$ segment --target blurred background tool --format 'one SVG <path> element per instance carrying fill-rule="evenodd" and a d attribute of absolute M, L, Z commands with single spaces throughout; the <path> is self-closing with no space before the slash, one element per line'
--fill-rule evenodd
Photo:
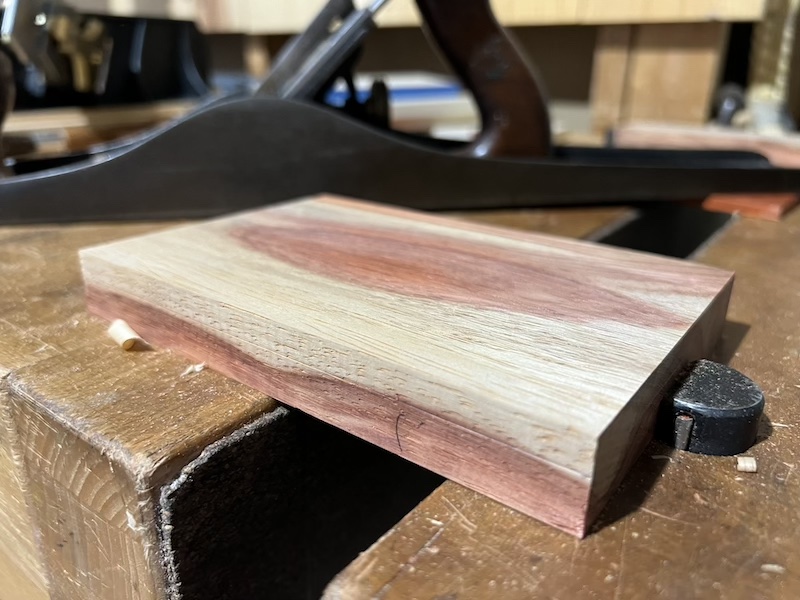
<path fill-rule="evenodd" d="M 662 200 L 697 199 L 714 192 L 792 192 L 800 189 L 800 170 L 776 168 L 758 154 L 702 151 L 641 151 L 551 146 L 549 117 L 541 87 L 519 50 L 494 17 L 487 0 L 454 3 L 450 0 L 417 0 L 433 39 L 475 100 L 482 125 L 475 139 L 467 144 L 406 135 L 387 129 L 388 100 L 382 83 L 374 84 L 367 101 L 360 102 L 353 81 L 361 41 L 374 28 L 373 15 L 385 4 L 381 1 L 361 10 L 345 0 L 331 0 L 306 32 L 276 58 L 274 69 L 257 93 L 232 95 L 202 107 L 169 126 L 123 144 L 96 148 L 92 152 L 42 161 L 20 161 L 13 165 L 17 175 L 0 183 L 0 219 L 9 222 L 135 218 L 165 218 L 206 216 L 325 191 L 431 210 L 468 209 Z M 351 97 L 338 110 L 323 102 L 338 77 L 345 80 Z"/>
<path fill-rule="evenodd" d="M 207 57 L 203 40 L 193 23 L 160 19 L 111 17 L 80 12 L 62 0 L 9 0 L 4 3 L 0 28 L 2 47 L 13 60 L 18 91 L 17 108 L 22 109 L 75 105 L 94 106 L 159 100 L 178 97 L 194 97 L 208 93 L 207 78 Z"/>
<path fill-rule="evenodd" d="M 3 87 L 10 85 L 16 88 L 14 111 L 4 130 L 6 156 L 13 160 L 59 156 L 147 128 L 183 114 L 197 99 L 208 94 L 208 56 L 205 41 L 192 22 L 134 16 L 124 17 L 80 12 L 62 0 L 7 0 L 0 11 L 0 53 L 11 66 L 11 81 L 4 80 Z"/>

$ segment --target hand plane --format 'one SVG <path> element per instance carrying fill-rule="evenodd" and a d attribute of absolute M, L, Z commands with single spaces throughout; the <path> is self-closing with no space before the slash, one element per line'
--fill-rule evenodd
<path fill-rule="evenodd" d="M 15 175 L 0 181 L 0 223 L 205 217 L 326 191 L 425 210 L 457 210 L 691 199 L 700 199 L 713 192 L 761 192 L 800 191 L 800 170 L 775 168 L 763 156 L 746 152 L 564 148 L 552 146 L 545 97 L 529 65 L 494 17 L 488 0 L 416 0 L 426 27 L 445 58 L 475 98 L 483 126 L 475 140 L 467 144 L 409 135 L 388 129 L 384 90 L 377 84 L 366 103 L 356 99 L 352 76 L 361 42 L 374 26 L 374 15 L 386 2 L 378 0 L 368 8 L 357 9 L 350 0 L 331 0 L 305 32 L 292 41 L 277 59 L 273 71 L 255 93 L 228 96 L 209 102 L 183 118 L 124 144 L 102 146 L 86 154 L 12 164 Z M 343 78 L 354 94 L 342 110 L 323 104 L 327 89 Z"/>

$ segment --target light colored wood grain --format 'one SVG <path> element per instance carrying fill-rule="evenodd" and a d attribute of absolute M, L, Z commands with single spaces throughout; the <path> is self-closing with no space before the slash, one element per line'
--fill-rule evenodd
<path fill-rule="evenodd" d="M 800 168 L 800 135 L 773 136 L 759 135 L 754 133 L 710 126 L 682 126 L 660 123 L 650 123 L 642 122 L 618 125 L 613 132 L 613 144 L 620 147 L 643 148 L 708 149 L 753 151 L 764 155 L 773 165 L 791 168 Z"/>
<path fill-rule="evenodd" d="M 0 391 L 0 596 L 1 600 L 25 600 L 43 598 L 76 598 L 122 600 L 162 598 L 167 585 L 161 562 L 158 522 L 155 518 L 161 485 L 171 484 L 180 470 L 212 443 L 277 408 L 275 401 L 210 371 L 181 377 L 187 362 L 163 352 L 124 353 L 107 337 L 104 324 L 86 314 L 77 257 L 79 247 L 158 229 L 158 225 L 110 225 L 0 228 L 0 369 L 5 374 Z M 212 529 L 226 520 L 224 515 L 208 514 Z M 208 469 L 229 469 L 210 459 Z M 177 528 L 172 537 L 183 540 L 183 528 Z"/>
<path fill-rule="evenodd" d="M 593 124 L 596 129 L 605 130 L 616 124 L 632 121 L 657 121 L 681 123 L 705 123 L 709 117 L 713 95 L 717 85 L 728 35 L 728 24 L 720 22 L 704 23 L 676 23 L 602 27 L 599 31 L 592 77 L 591 96 Z"/>
<path fill-rule="evenodd" d="M 266 36 L 250 35 L 245 37 L 244 42 L 243 59 L 246 72 L 252 77 L 261 79 L 265 77 L 269 72 L 271 61 L 270 53 Z"/>
<path fill-rule="evenodd" d="M 595 24 L 638 23 L 712 22 L 717 21 L 758 21 L 764 13 L 765 0 L 698 0 L 687 2 L 659 2 L 631 0 L 614 0 L 610 1 L 584 0 L 580 4 L 579 14 L 582 22 Z"/>
<path fill-rule="evenodd" d="M 634 213 L 633 209 L 621 207 L 591 207 L 593 208 L 550 210 L 521 210 L 517 209 L 470 212 L 450 212 L 449 216 L 477 223 L 531 232 L 535 232 L 574 238 L 584 238 L 594 235 L 598 231 L 630 219 Z"/>
<path fill-rule="evenodd" d="M 37 530 L 33 520 L 32 509 L 28 506 L 27 493 L 27 479 L 19 452 L 21 448 L 10 411 L 6 385 L 7 372 L 0 371 L 0 583 L 0 600 L 42 600 L 50 598 L 47 589 L 47 577 L 36 535 Z"/>
<path fill-rule="evenodd" d="M 595 49 L 590 92 L 590 98 L 593 129 L 603 131 L 619 122 L 622 117 L 625 104 L 625 96 L 628 90 L 628 74 L 631 38 L 635 27 L 628 25 L 601 26 L 598 30 Z"/>
<path fill-rule="evenodd" d="M 297 597 L 297 581 L 305 582 L 302 562 L 291 558 L 306 538 L 295 533 L 309 519 L 295 503 L 282 509 L 276 491 L 292 493 L 292 472 L 285 469 L 298 444 L 307 449 L 308 439 L 287 440 L 285 419 L 276 419 L 260 430 L 252 426 L 283 411 L 262 396 L 208 369 L 182 376 L 188 363 L 165 352 L 123 353 L 106 335 L 104 325 L 86 314 L 77 257 L 78 248 L 158 230 L 157 224 L 0 227 L 0 233 L 0 405 L 0 600 L 35 600 L 53 597 L 47 591 L 73 592 L 80 581 L 80 593 L 68 597 L 114 600 L 135 597 L 139 590 L 165 589 L 177 581 L 188 597 L 219 598 L 235 579 L 243 588 L 254 584 L 278 597 Z M 101 508 L 90 484 L 104 477 L 109 504 L 127 510 L 148 486 L 156 498 L 147 497 L 146 507 L 160 504 L 160 486 L 167 486 L 170 516 L 172 552 L 163 553 L 173 572 L 170 582 L 160 567 L 135 572 L 149 540 L 159 531 L 159 524 L 133 509 L 134 529 Z M 582 237 L 625 216 L 624 209 L 481 212 L 476 218 Z M 257 552 L 235 551 L 235 565 L 211 559 L 222 541 L 255 546 Z M 230 487 L 207 485 L 222 476 L 235 485 L 247 479 L 247 490 L 263 489 L 265 493 L 229 494 Z M 83 482 L 68 475 L 91 467 L 97 477 Z M 132 471 L 124 449 L 133 457 L 148 458 Z M 9 396 L 5 385 L 8 372 L 14 375 L 14 391 Z M 39 454 L 19 442 L 21 434 L 39 450 Z M 162 466 L 149 476 L 150 457 Z M 260 515 L 256 527 L 247 519 L 250 514 Z M 123 548 L 132 550 L 127 557 L 118 554 Z M 108 479 L 111 464 L 117 479 Z"/>
<path fill-rule="evenodd" d="M 198 0 L 74 0 L 69 4 L 80 10 L 88 13 L 105 14 L 128 17 L 137 16 L 183 20 L 194 20 L 197 15 Z M 235 0 L 240 3 L 243 0 Z"/>
<path fill-rule="evenodd" d="M 153 227 L 122 226 L 113 233 L 107 228 L 64 228 L 30 227 L 6 228 L 0 231 L 0 326 L 0 502 L 0 599 L 5 600 L 21 600 L 50 598 L 50 570 L 44 557 L 40 524 L 31 494 L 31 481 L 24 463 L 25 448 L 20 436 L 7 387 L 8 376 L 13 370 L 52 356 L 60 350 L 82 344 L 76 312 L 81 310 L 75 253 L 80 243 L 96 243 L 121 235 L 145 232 Z M 75 234 L 71 245 L 69 231 Z"/>
<path fill-rule="evenodd" d="M 598 0 L 547 0 L 536 2 L 525 0 L 493 0 L 492 5 L 503 23 L 509 25 L 550 25 L 738 21 L 757 21 L 764 13 L 765 0 L 696 0 L 692 2 L 654 2 L 647 0 L 617 0 L 613 2 Z M 198 21 L 208 33 L 249 33 L 260 34 L 297 32 L 304 29 L 323 4 L 324 0 L 182 0 L 73 0 L 72 5 L 83 11 L 120 16 L 144 16 Z M 419 24 L 419 17 L 413 0 L 394 0 L 379 17 L 378 21 L 382 26 L 397 27 L 415 26 Z M 369 4 L 369 0 L 357 0 L 356 4 Z"/>
<path fill-rule="evenodd" d="M 99 130 L 150 126 L 182 116 L 196 105 L 195 101 L 179 100 L 181 101 L 167 101 L 138 106 L 132 106 L 105 108 L 62 108 L 21 111 L 10 114 L 4 125 L 3 130 L 5 134 L 22 134 L 49 130 L 74 129 Z"/>
<path fill-rule="evenodd" d="M 128 478 L 125 466 L 110 448 L 98 448 L 82 439 L 57 419 L 30 409 L 29 402 L 21 402 L 16 408 L 16 422 L 30 484 L 30 494 L 40 528 L 41 543 L 52 579 L 52 593 L 55 598 L 112 598 L 144 600 L 160 598 L 157 574 L 159 570 L 158 547 L 154 528 L 144 526 L 155 518 L 147 489 L 137 489 L 136 477 Z M 139 481 L 148 481 L 143 475 Z"/>
<path fill-rule="evenodd" d="M 161 102 L 143 105 L 107 108 L 65 108 L 19 111 L 11 114 L 5 122 L 4 130 L 7 155 L 15 157 L 37 157 L 56 156 L 71 152 L 81 151 L 93 145 L 120 139 L 125 136 L 133 136 L 183 115 L 196 105 L 195 101 L 180 100 Z"/>
<path fill-rule="evenodd" d="M 521 233 L 333 197 L 319 197 L 82 251 L 81 258 L 90 309 L 109 319 L 120 315 L 152 342 L 174 348 L 310 414 L 574 534 L 581 536 L 649 435 L 656 404 L 678 370 L 710 350 L 723 323 L 732 277 L 729 273 L 664 258 L 551 237 Z"/>
<path fill-rule="evenodd" d="M 25 453 L 24 462 L 30 481 L 29 498 L 35 512 L 54 598 L 131 599 L 161 598 L 181 587 L 189 597 L 212 598 L 219 594 L 196 595 L 197 589 L 230 590 L 264 590 L 271 586 L 293 598 L 294 588 L 281 580 L 283 570 L 300 577 L 305 567 L 302 561 L 287 565 L 271 549 L 276 543 L 290 555 L 298 555 L 291 539 L 304 512 L 284 499 L 296 495 L 297 483 L 283 475 L 297 472 L 285 466 L 291 445 L 279 438 L 286 430 L 286 412 L 268 398 L 209 370 L 183 375 L 187 363 L 168 353 L 147 352 L 125 353 L 109 342 L 103 350 L 68 352 L 14 372 L 11 384 L 14 421 Z M 232 472 L 270 491 L 252 496 L 230 493 L 237 481 Z M 238 541 L 244 548 L 228 560 L 209 561 L 217 545 L 232 546 Z M 169 501 L 169 529 L 157 515 L 163 512 L 165 489 L 178 496 Z M 238 442 L 258 451 L 258 456 L 236 455 Z M 254 513 L 265 517 L 256 525 L 246 517 Z M 214 485 L 227 476 L 227 486 Z M 250 579 L 241 578 L 243 570 L 252 574 Z M 250 538 L 250 530 L 260 533 L 257 539 Z M 220 448 L 218 442 L 233 437 Z M 187 540 L 196 541 L 187 551 Z M 190 476 L 183 472 L 191 464 Z"/>
<path fill-rule="evenodd" d="M 504 7 L 502 2 L 495 0 L 491 4 L 497 13 L 503 15 L 502 17 L 508 25 L 515 24 L 536 24 L 581 23 L 583 19 L 581 12 L 582 5 L 586 3 L 579 0 L 566 0 L 559 2 L 529 2 L 525 0 L 514 0 L 508 3 L 508 9 Z"/>
<path fill-rule="evenodd" d="M 709 117 L 712 97 L 717 85 L 724 52 L 728 37 L 728 24 L 720 22 L 707 23 L 671 24 L 641 26 L 637 28 L 631 50 L 628 76 L 629 86 L 622 118 L 624 121 L 655 120 L 694 123 L 704 123 Z"/>
<path fill-rule="evenodd" d="M 658 598 L 782 599 L 800 597 L 800 554 L 796 541 L 800 535 L 800 477 L 800 390 L 797 386 L 797 358 L 800 345 L 800 244 L 800 212 L 795 211 L 778 223 L 741 218 L 720 234 L 699 258 L 703 263 L 735 270 L 737 278 L 719 357 L 758 382 L 767 396 L 766 413 L 771 426 L 765 422 L 757 443 L 748 453 L 758 459 L 758 474 L 737 473 L 735 459 L 678 452 L 654 441 L 646 450 L 608 506 L 592 534 L 580 542 L 529 519 L 453 482 L 446 482 L 395 527 L 355 560 L 329 587 L 324 600 L 404 600 L 408 598 L 500 598 L 511 600 L 538 598 L 596 598 L 606 600 L 635 600 Z M 779 565 L 778 573 L 762 570 L 762 565 Z"/>
<path fill-rule="evenodd" d="M 700 22 L 758 20 L 764 12 L 764 0 L 704 0 L 692 2 L 653 2 L 646 0 L 620 0 L 610 3 L 599 0 L 548 0 L 533 2 L 526 0 L 493 0 L 492 5 L 500 21 L 508 26 L 592 24 Z M 297 32 L 304 29 L 323 4 L 325 0 L 273 0 L 269 2 L 258 2 L 254 0 L 198 0 L 195 10 L 198 19 L 205 31 L 218 33 L 235 32 L 261 34 Z M 414 0 L 394 0 L 379 15 L 377 21 L 383 27 L 419 26 L 419 17 Z M 360 0 L 355 4 L 364 5 L 369 4 L 369 0 Z"/>

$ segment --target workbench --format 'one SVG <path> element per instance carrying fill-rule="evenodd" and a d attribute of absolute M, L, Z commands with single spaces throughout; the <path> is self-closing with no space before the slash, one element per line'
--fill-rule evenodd
<path fill-rule="evenodd" d="M 758 473 L 739 473 L 734 458 L 705 457 L 673 451 L 655 442 L 646 449 L 588 538 L 579 541 L 278 404 L 274 400 L 160 349 L 125 353 L 105 335 L 105 324 L 85 312 L 76 249 L 153 230 L 165 224 L 137 224 L 9 227 L 0 229 L 2 288 L 0 321 L 0 599 L 88 598 L 113 599 L 260 597 L 295 598 L 325 598 L 691 598 L 793 598 L 800 592 L 799 524 L 800 480 L 795 472 L 800 421 L 800 210 L 775 223 L 740 218 L 713 240 L 696 259 L 737 271 L 729 322 L 716 356 L 758 381 L 767 396 L 766 416 L 758 444 L 749 453 L 758 460 Z M 583 238 L 630 215 L 626 208 L 491 212 L 471 219 Z"/>
<path fill-rule="evenodd" d="M 736 271 L 736 280 L 727 323 L 716 358 L 749 375 L 761 385 L 768 401 L 758 441 L 748 454 L 758 460 L 758 473 L 738 473 L 734 457 L 711 457 L 679 452 L 654 441 L 644 452 L 586 540 L 579 541 L 525 517 L 452 482 L 445 483 L 328 585 L 326 599 L 495 598 L 513 599 L 546 598 L 720 598 L 729 599 L 796 598 L 800 592 L 800 480 L 796 472 L 800 450 L 800 211 L 795 211 L 779 223 L 742 219 L 734 223 L 695 257 L 698 261 Z"/>

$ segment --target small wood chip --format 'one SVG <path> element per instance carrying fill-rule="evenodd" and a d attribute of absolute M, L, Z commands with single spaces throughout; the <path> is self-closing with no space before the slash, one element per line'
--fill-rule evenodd
<path fill-rule="evenodd" d="M 197 363 L 199 364 L 194 364 L 187 367 L 181 374 L 182 378 L 183 377 L 193 374 L 199 373 L 206 368 L 206 363 Z"/>
<path fill-rule="evenodd" d="M 786 568 L 782 565 L 770 563 L 766 563 L 761 565 L 760 570 L 766 573 L 783 574 L 786 572 Z"/>
<path fill-rule="evenodd" d="M 737 471 L 741 472 L 754 473 L 758 470 L 756 458 L 747 456 L 741 456 L 737 458 Z"/>
<path fill-rule="evenodd" d="M 123 319 L 115 319 L 108 328 L 108 334 L 123 350 L 132 350 L 138 347 L 142 347 L 146 346 L 144 341 Z"/>

